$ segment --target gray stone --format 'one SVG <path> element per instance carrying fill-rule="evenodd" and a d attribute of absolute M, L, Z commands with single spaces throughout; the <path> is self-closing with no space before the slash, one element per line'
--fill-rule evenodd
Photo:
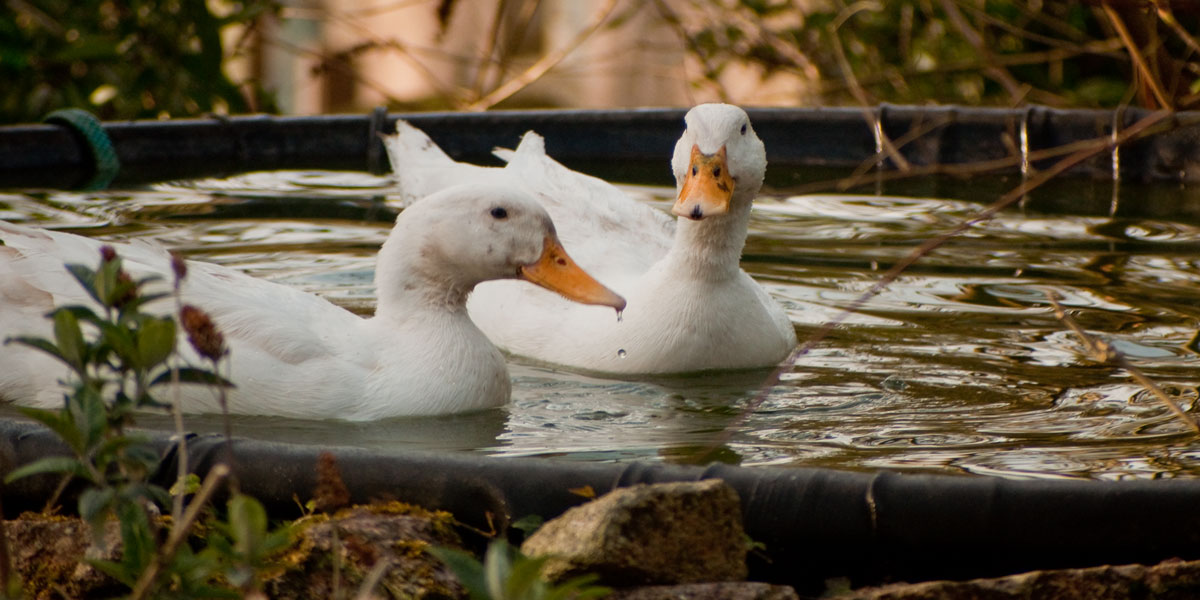
<path fill-rule="evenodd" d="M 797 594 L 791 587 L 774 585 L 758 582 L 719 582 L 715 583 L 697 583 L 666 586 L 646 586 L 634 588 L 618 589 L 604 598 L 607 600 L 798 600 Z"/>
<path fill-rule="evenodd" d="M 573 508 L 547 523 L 524 543 L 521 549 L 528 556 L 549 556 L 542 574 L 550 581 L 558 581 L 581 574 L 596 573 L 606 585 L 621 586 L 743 580 L 746 575 L 747 542 L 742 525 L 740 502 L 735 491 L 721 480 L 643 485 L 617 489 L 589 503 Z"/>
<path fill-rule="evenodd" d="M 1200 597 L 1200 561 L 1169 560 L 1150 567 L 1139 565 L 1103 566 L 1090 568 L 1036 571 L 998 578 L 961 581 L 936 581 L 911 584 L 894 584 L 878 587 L 864 588 L 833 596 L 839 600 L 1009 600 L 1037 598 L 1053 598 L 1057 600 L 1131 600 L 1149 598 L 1160 600 L 1184 600 Z"/>

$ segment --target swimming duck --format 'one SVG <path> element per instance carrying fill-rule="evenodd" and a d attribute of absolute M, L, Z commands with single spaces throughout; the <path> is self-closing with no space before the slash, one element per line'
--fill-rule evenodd
<path fill-rule="evenodd" d="M 423 132 L 402 121 L 385 142 L 403 201 L 464 181 L 499 182 L 520 187 L 539 200 L 553 218 L 561 236 L 580 266 L 627 299 L 628 307 L 616 323 L 597 307 L 574 305 L 535 288 L 499 281 L 481 284 L 468 302 L 469 312 L 490 339 L 506 351 L 544 362 L 595 373 L 634 375 L 773 366 L 786 357 L 797 342 L 794 329 L 784 310 L 738 265 L 747 234 L 752 202 L 762 185 L 766 166 L 765 149 L 742 108 L 724 104 L 703 104 L 690 109 L 671 161 L 678 192 L 670 216 L 632 198 L 600 179 L 569 170 L 546 155 L 543 138 L 529 131 L 515 150 L 496 151 L 508 164 L 493 168 L 454 162 Z"/>
<path fill-rule="evenodd" d="M 445 414 L 499 406 L 509 400 L 510 386 L 504 358 L 469 318 L 466 308 L 467 297 L 480 282 L 496 279 L 526 280 L 580 302 L 605 304 L 611 321 L 625 302 L 582 271 L 566 253 L 545 210 L 526 194 L 508 187 L 469 184 L 441 190 L 403 210 L 378 255 L 376 277 L 378 304 L 373 318 L 362 318 L 319 297 L 214 264 L 189 261 L 181 292 L 182 301 L 208 312 L 229 348 L 230 412 L 316 419 L 374 420 L 386 417 Z M 97 264 L 103 241 L 0 222 L 0 338 L 29 334 L 52 338 L 51 325 L 44 315 L 58 305 L 92 303 L 64 267 L 64 263 Z M 0 399 L 28 406 L 61 407 L 66 368 L 45 354 L 11 342 L 0 346 Z M 165 250 L 148 243 L 111 244 L 134 280 L 156 273 L 166 278 L 145 293 L 170 290 L 171 258 Z M 189 412 L 219 412 L 215 393 L 205 386 L 181 385 L 182 407 Z M 178 349 L 191 364 L 203 364 L 181 334 Z M 148 304 L 146 310 L 173 311 L 174 301 L 168 298 Z"/>

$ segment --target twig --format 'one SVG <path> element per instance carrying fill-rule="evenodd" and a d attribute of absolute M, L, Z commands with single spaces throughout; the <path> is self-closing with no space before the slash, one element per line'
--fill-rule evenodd
<path fill-rule="evenodd" d="M 189 471 L 189 460 L 186 434 L 181 403 L 181 391 L 178 366 L 172 364 L 170 368 L 171 376 L 172 406 L 172 412 L 176 433 L 179 438 L 177 445 L 177 468 L 178 474 L 175 485 L 178 493 L 172 497 L 172 518 L 174 523 L 182 519 L 187 478 Z M 181 292 L 182 280 L 186 277 L 187 267 L 182 255 L 172 254 L 172 269 L 175 274 L 173 289 L 173 295 L 175 302 L 175 315 L 181 315 L 183 306 Z M 177 350 L 175 355 L 178 360 Z"/>
<path fill-rule="evenodd" d="M 472 87 L 473 94 L 477 98 L 483 95 L 483 89 L 487 82 L 487 75 L 492 63 L 496 61 L 502 23 L 507 4 L 507 0 L 498 0 L 496 4 L 487 38 L 481 49 L 476 65 L 475 83 Z"/>
<path fill-rule="evenodd" d="M 1196 40 L 1178 21 L 1175 17 L 1169 3 L 1162 0 L 1151 0 L 1158 14 L 1160 20 L 1168 25 L 1172 30 L 1193 52 L 1200 53 L 1200 44 Z"/>
<path fill-rule="evenodd" d="M 1015 105 L 1028 94 L 1030 86 L 1026 84 L 1022 85 L 1006 70 L 995 63 L 993 54 L 984 41 L 981 34 L 970 25 L 953 0 L 942 0 L 941 5 L 949 21 L 984 60 L 984 66 L 983 71 L 1006 88 Z"/>
<path fill-rule="evenodd" d="M 718 79 L 718 70 L 711 62 L 707 54 L 696 41 L 695 37 L 689 34 L 677 12 L 664 0 L 655 0 L 655 4 L 659 12 L 660 17 L 674 30 L 679 38 L 699 63 L 703 73 L 703 81 L 711 86 L 721 102 L 728 102 L 730 98 L 727 90 L 720 83 Z M 684 69 L 687 65 L 685 60 Z"/>
<path fill-rule="evenodd" d="M 880 293 L 915 262 L 959 234 L 990 219 L 1001 210 L 1015 203 L 1030 192 L 1079 163 L 1108 148 L 1118 146 L 1147 133 L 1152 126 L 1174 115 L 1174 111 L 1164 110 L 1148 115 L 1110 139 L 1107 144 L 1094 143 L 1080 149 L 1048 168 L 1037 173 L 990 205 L 945 233 L 924 242 L 896 263 L 877 280 L 869 289 L 861 294 L 832 319 L 826 322 L 801 344 L 794 349 L 763 383 L 759 391 L 735 419 L 731 421 L 709 447 L 710 454 L 728 441 L 736 427 L 761 406 L 781 379 L 784 372 L 789 371 L 799 358 L 807 354 L 850 315 L 856 313 L 871 299 Z"/>
<path fill-rule="evenodd" d="M 1004 67 L 1019 66 L 1065 60 L 1086 54 L 1109 55 L 1125 47 L 1118 38 L 1089 42 L 1074 48 L 1066 48 L 1016 54 L 1007 54 L 994 57 L 994 65 Z M 913 68 L 906 68 L 896 71 L 898 75 L 905 78 L 924 77 L 939 77 L 955 72 L 979 70 L 986 66 L 976 59 L 939 64 L 937 68 L 926 70 L 920 70 Z M 824 94 L 848 89 L 848 83 L 842 80 L 821 80 L 817 92 Z M 857 79 L 861 85 L 871 85 L 887 79 L 887 74 L 866 74 Z"/>
<path fill-rule="evenodd" d="M 134 586 L 130 596 L 130 600 L 140 600 L 146 597 L 158 576 L 163 564 L 171 561 L 180 545 L 186 538 L 189 531 L 221 481 L 230 473 L 229 467 L 223 464 L 217 464 L 211 468 L 200 488 L 180 520 L 173 522 L 168 538 L 161 551 L 154 555 L 151 561 Z"/>
<path fill-rule="evenodd" d="M 539 79 L 563 60 L 605 23 L 617 4 L 617 0 L 607 0 L 605 4 L 593 13 L 589 21 L 581 31 L 567 44 L 555 51 L 545 54 L 524 72 L 501 85 L 483 97 L 465 107 L 466 110 L 475 111 L 487 110 Z"/>
<path fill-rule="evenodd" d="M 1102 8 L 1125 46 L 1138 71 L 1151 91 L 1162 109 L 1171 109 L 1173 105 L 1167 97 L 1158 80 L 1142 55 L 1120 16 L 1107 0 L 1102 2 Z"/>
<path fill-rule="evenodd" d="M 1115 348 L 1110 343 L 1089 334 L 1072 318 L 1068 315 L 1058 301 L 1054 292 L 1047 289 L 1046 295 L 1055 312 L 1056 317 L 1081 339 L 1088 354 L 1098 362 L 1115 365 L 1129 373 L 1137 382 L 1150 391 L 1180 419 L 1193 430 L 1200 434 L 1200 425 L 1193 419 L 1151 379 L 1129 361 L 1124 354 Z"/>
<path fill-rule="evenodd" d="M 836 28 L 831 24 L 828 29 L 828 34 L 832 39 L 836 58 L 851 92 L 860 105 L 864 117 L 872 126 L 881 148 L 896 165 L 899 170 L 905 172 L 911 169 L 910 163 L 901 155 L 883 129 L 882 124 L 868 105 L 870 104 L 865 91 L 858 82 L 842 46 L 841 40 Z"/>
<path fill-rule="evenodd" d="M 964 177 L 983 174 L 1018 165 L 1022 158 L 1016 155 L 968 163 L 920 165 L 914 166 L 908 172 L 888 171 L 881 172 L 869 171 L 863 172 L 861 165 L 850 175 L 834 180 L 816 181 L 788 188 L 792 194 L 812 193 L 829 190 L 845 191 L 861 185 L 865 185 L 881 181 L 891 181 L 937 175 Z M 1069 155 L 1081 151 L 1089 151 L 1096 152 L 1109 149 L 1114 145 L 1112 135 L 1071 142 L 1058 146 L 1030 151 L 1026 157 L 1031 163 Z M 910 133 L 897 139 L 907 144 Z M 870 157 L 863 162 L 870 163 L 874 157 Z"/>
<path fill-rule="evenodd" d="M 364 578 L 353 600 L 370 600 L 376 596 L 371 593 L 391 565 L 389 560 L 383 559 L 377 562 L 371 569 Z"/>
<path fill-rule="evenodd" d="M 893 142 L 897 149 L 902 148 L 911 142 L 930 132 L 953 122 L 953 117 L 947 115 L 927 123 L 918 123 Z M 880 174 L 883 172 L 872 170 L 879 165 L 885 153 L 878 152 L 864 160 L 846 179 L 858 182 L 869 173 Z M 912 176 L 914 167 L 910 166 L 909 170 L 900 173 Z M 877 177 L 872 181 L 881 181 Z"/>
<path fill-rule="evenodd" d="M 233 450 L 233 441 L 231 417 L 228 408 L 228 397 L 226 387 L 222 385 L 218 385 L 217 393 L 222 413 L 225 461 L 230 469 L 234 469 L 236 459 Z M 241 489 L 236 473 L 230 473 L 230 487 L 235 493 Z M 219 374 L 219 363 L 216 359 L 212 360 L 214 374 Z M 229 372 L 233 369 L 231 361 L 226 361 Z"/>

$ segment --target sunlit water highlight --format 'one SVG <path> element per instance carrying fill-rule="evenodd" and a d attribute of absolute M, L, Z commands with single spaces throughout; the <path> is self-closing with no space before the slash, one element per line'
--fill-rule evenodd
<path fill-rule="evenodd" d="M 1200 443 L 1158 401 L 1119 370 L 1090 361 L 1079 342 L 1054 316 L 1045 296 L 1051 291 L 1083 327 L 1107 338 L 1191 411 L 1197 396 L 1200 358 L 1187 348 L 1200 320 L 1200 227 L 1191 222 L 1043 215 L 1027 211 L 1009 211 L 957 238 L 923 259 L 789 369 L 752 414 L 743 414 L 769 375 L 766 371 L 691 375 L 630 382 L 586 376 L 510 359 L 514 402 L 502 409 L 445 418 L 397 419 L 379 423 L 309 422 L 257 417 L 235 417 L 234 432 L 251 438 L 384 449 L 458 450 L 505 456 L 550 456 L 589 461 L 646 460 L 693 461 L 721 439 L 720 459 L 748 465 L 817 466 L 865 470 L 890 469 L 1028 477 L 1171 477 L 1200 475 Z M 195 258 L 242 269 L 256 276 L 308 290 L 363 314 L 372 311 L 374 255 L 399 207 L 388 201 L 389 180 L 356 173 L 285 172 L 155 186 L 145 190 L 98 193 L 44 192 L 0 193 L 0 218 L 115 240 L 149 238 Z M 980 204 L 941 199 L 838 195 L 782 197 L 763 196 L 756 207 L 743 264 L 787 309 L 802 340 L 829 321 L 915 246 L 978 212 Z M 629 192 L 649 203 L 669 207 L 670 189 L 630 187 Z M 211 415 L 188 419 L 193 430 L 217 431 L 220 421 Z M 141 423 L 170 429 L 165 417 L 145 416 Z"/>

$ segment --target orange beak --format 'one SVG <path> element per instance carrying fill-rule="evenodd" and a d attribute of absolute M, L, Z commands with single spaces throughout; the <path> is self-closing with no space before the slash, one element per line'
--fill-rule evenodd
<path fill-rule="evenodd" d="M 520 267 L 518 273 L 521 278 L 557 293 L 570 300 L 582 303 L 608 306 L 620 311 L 625 308 L 626 302 L 622 297 L 601 284 L 579 267 L 569 256 L 556 237 L 552 234 L 545 238 L 543 253 L 535 263 Z"/>
<path fill-rule="evenodd" d="M 728 170 L 725 145 L 713 155 L 706 155 L 701 152 L 697 145 L 693 145 L 690 157 L 690 164 L 677 200 L 672 209 L 673 214 L 696 220 L 727 213 L 735 184 Z"/>

